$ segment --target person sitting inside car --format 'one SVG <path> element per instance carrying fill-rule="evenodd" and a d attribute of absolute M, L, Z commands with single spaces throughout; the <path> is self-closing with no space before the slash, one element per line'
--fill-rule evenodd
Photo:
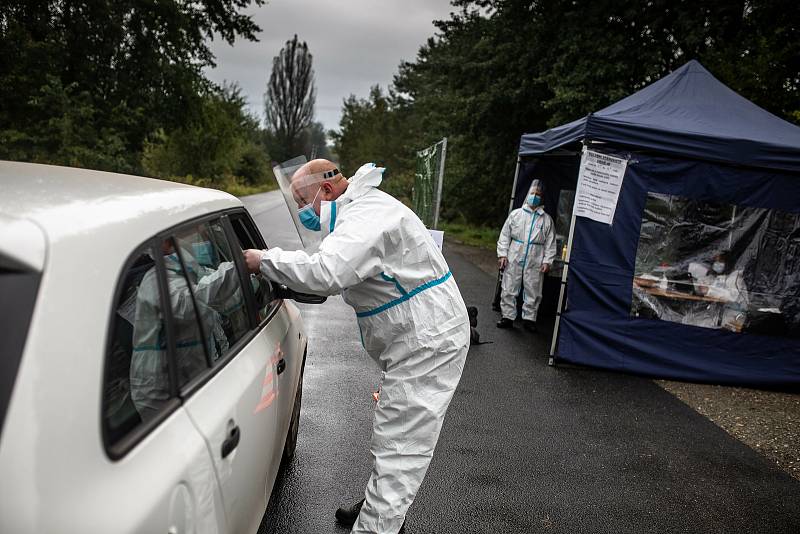
<path fill-rule="evenodd" d="M 191 253 L 182 248 L 178 256 L 172 238 L 163 240 L 161 248 L 166 274 L 171 312 L 174 324 L 178 384 L 183 385 L 208 366 L 203 340 L 187 278 L 192 281 L 192 288 L 201 320 L 211 363 L 228 351 L 229 343 L 223 325 L 226 319 L 221 312 L 237 307 L 231 303 L 243 302 L 238 275 L 233 262 L 223 262 L 215 269 L 200 265 Z M 164 317 L 159 293 L 157 272 L 154 265 L 144 275 L 137 291 L 133 331 L 133 351 L 130 370 L 131 399 L 143 420 L 151 419 L 171 396 L 167 361 L 167 344 Z"/>

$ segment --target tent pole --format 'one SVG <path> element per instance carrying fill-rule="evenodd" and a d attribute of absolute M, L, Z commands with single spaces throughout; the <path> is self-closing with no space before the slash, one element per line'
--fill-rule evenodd
<path fill-rule="evenodd" d="M 494 296 L 492 303 L 492 308 L 496 311 L 500 311 L 500 303 L 502 279 L 504 270 L 499 270 Z M 514 209 L 514 205 L 516 186 L 518 181 L 521 156 L 518 154 L 512 188 L 508 213 L 510 213 Z"/>
<path fill-rule="evenodd" d="M 566 290 L 570 260 L 573 243 L 574 231 L 576 221 L 575 206 L 577 199 L 577 183 L 576 186 L 576 194 L 573 203 L 569 234 L 568 235 L 567 249 L 564 261 L 561 280 L 560 290 L 552 339 L 548 363 L 549 366 L 555 366 L 556 354 L 561 315 L 564 309 Z M 583 143 L 585 152 L 590 144 L 589 140 L 584 139 Z"/>
<path fill-rule="evenodd" d="M 522 158 L 518 155 L 516 163 L 515 173 L 512 188 L 510 201 L 509 208 L 508 212 L 510 213 L 514 208 L 515 195 L 516 187 L 518 181 L 520 164 Z"/>

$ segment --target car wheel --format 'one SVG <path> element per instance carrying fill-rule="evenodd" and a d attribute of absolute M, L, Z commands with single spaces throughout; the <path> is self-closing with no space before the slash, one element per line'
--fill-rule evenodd
<path fill-rule="evenodd" d="M 288 431 L 286 437 L 281 464 L 286 465 L 293 459 L 295 452 L 299 427 L 302 398 L 303 378 L 302 370 L 300 377 L 294 402 L 293 410 Z"/>

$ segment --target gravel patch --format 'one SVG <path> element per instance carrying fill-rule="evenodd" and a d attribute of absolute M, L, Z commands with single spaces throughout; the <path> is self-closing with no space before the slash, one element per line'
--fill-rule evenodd
<path fill-rule="evenodd" d="M 655 380 L 656 383 L 699 413 L 705 416 L 730 434 L 750 447 L 761 453 L 795 478 L 800 480 L 800 394 L 760 390 L 738 387 L 690 383 L 662 380 Z"/>
<path fill-rule="evenodd" d="M 710 420 L 734 437 L 765 456 L 796 479 L 800 480 L 800 394 L 760 390 L 747 388 L 660 380 L 653 381 L 696 411 Z M 488 274 L 497 276 L 497 259 L 494 251 L 466 245 L 446 236 L 445 247 L 460 254 Z"/>

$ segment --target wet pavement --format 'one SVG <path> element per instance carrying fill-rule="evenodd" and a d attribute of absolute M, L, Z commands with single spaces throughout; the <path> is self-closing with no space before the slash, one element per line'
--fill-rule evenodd
<path fill-rule="evenodd" d="M 739 532 L 800 533 L 800 483 L 648 379 L 587 369 L 547 366 L 548 336 L 521 330 L 501 331 L 493 327 L 497 316 L 489 307 L 495 280 L 445 245 L 445 255 L 467 303 L 478 306 L 481 337 L 494 343 L 473 347 L 446 419 L 434 459 L 407 520 L 407 533 L 652 532 Z M 337 297 L 319 306 L 301 306 L 310 338 L 297 454 L 277 483 L 259 533 L 347 533 L 332 521 L 335 507 L 360 499 L 370 470 L 368 450 L 372 411 L 371 395 L 380 373 L 361 347 L 353 312 Z M 282 216 L 288 222 L 285 208 L 262 196 L 246 199 L 269 244 Z"/>

